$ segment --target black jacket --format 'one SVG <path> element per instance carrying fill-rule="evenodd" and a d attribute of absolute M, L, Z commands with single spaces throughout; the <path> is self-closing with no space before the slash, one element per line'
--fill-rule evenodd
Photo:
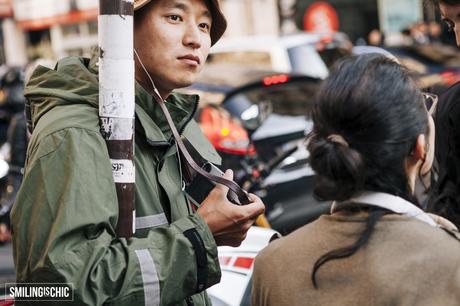
<path fill-rule="evenodd" d="M 434 171 L 437 172 L 437 177 L 432 188 L 431 193 L 429 207 L 429 211 L 436 213 L 452 221 L 460 228 L 460 82 L 450 87 L 440 98 L 435 118 L 436 132 L 436 138 L 435 153 L 436 161 Z"/>

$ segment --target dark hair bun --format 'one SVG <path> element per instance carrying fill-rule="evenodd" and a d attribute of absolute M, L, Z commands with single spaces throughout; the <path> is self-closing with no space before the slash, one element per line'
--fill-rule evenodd
<path fill-rule="evenodd" d="M 322 200 L 345 200 L 351 197 L 357 191 L 363 188 L 364 181 L 364 176 L 362 175 L 365 170 L 365 164 L 363 158 L 360 153 L 351 147 L 341 143 L 335 142 L 323 137 L 314 136 L 309 139 L 308 150 L 311 152 L 310 161 L 312 168 L 316 173 L 316 187 L 314 191 L 316 197 Z"/>
<path fill-rule="evenodd" d="M 413 148 L 418 135 L 426 132 L 428 118 L 421 93 L 407 71 L 394 61 L 378 54 L 368 54 L 344 59 L 321 85 L 312 112 L 313 130 L 308 147 L 311 167 L 316 173 L 314 193 L 319 199 L 344 201 L 362 191 L 381 191 L 409 198 L 411 194 L 407 178 L 405 162 Z"/>

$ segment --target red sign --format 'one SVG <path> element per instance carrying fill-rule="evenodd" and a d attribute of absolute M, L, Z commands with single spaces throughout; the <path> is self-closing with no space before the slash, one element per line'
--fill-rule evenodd
<path fill-rule="evenodd" d="M 309 6 L 304 15 L 304 30 L 310 32 L 337 32 L 339 29 L 339 19 L 336 11 L 333 6 L 328 3 L 324 2 L 316 2 Z"/>
<path fill-rule="evenodd" d="M 0 17 L 11 17 L 13 14 L 13 12 L 11 0 L 0 0 Z"/>

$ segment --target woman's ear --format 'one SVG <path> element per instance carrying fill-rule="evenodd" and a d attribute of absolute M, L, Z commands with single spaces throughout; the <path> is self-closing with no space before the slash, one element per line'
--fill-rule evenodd
<path fill-rule="evenodd" d="M 414 165 L 418 163 L 420 161 L 424 161 L 426 157 L 426 142 L 425 135 L 423 134 L 419 134 L 417 138 L 415 144 L 415 145 L 411 154 L 409 157 L 409 161 L 410 165 Z"/>
<path fill-rule="evenodd" d="M 413 194 L 415 190 L 415 181 L 418 174 L 420 170 L 419 170 L 426 156 L 426 142 L 425 135 L 421 134 L 417 136 L 414 148 L 406 160 L 406 173 L 408 177 L 408 183 Z"/>

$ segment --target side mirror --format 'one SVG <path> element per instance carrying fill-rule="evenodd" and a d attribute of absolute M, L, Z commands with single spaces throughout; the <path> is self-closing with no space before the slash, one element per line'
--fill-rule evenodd
<path fill-rule="evenodd" d="M 240 118 L 242 124 L 250 133 L 254 132 L 257 128 L 261 126 L 261 125 L 271 113 L 273 109 L 272 105 L 271 105 L 270 101 L 261 101 L 257 104 L 253 104 L 248 108 L 241 113 Z"/>

